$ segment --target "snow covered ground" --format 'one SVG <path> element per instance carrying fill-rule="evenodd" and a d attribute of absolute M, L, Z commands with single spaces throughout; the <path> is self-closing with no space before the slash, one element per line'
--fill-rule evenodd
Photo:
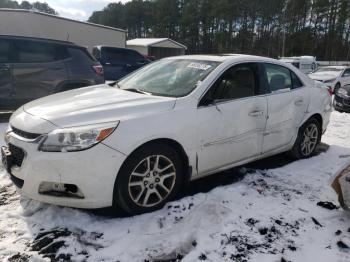
<path fill-rule="evenodd" d="M 319 206 L 319 202 L 329 201 L 339 207 L 335 193 L 329 186 L 331 177 L 350 161 L 350 114 L 342 114 L 334 112 L 328 129 L 322 141 L 330 146 L 322 145 L 321 153 L 311 159 L 293 162 L 285 156 L 278 156 L 197 181 L 178 200 L 168 204 L 160 211 L 133 217 L 112 217 L 89 211 L 58 207 L 20 198 L 0 165 L 0 261 L 51 261 L 59 260 L 86 261 L 251 261 L 292 261 L 343 262 L 350 261 L 350 215 L 338 208 L 330 209 Z M 0 124 L 0 133 L 4 132 L 6 124 Z"/>

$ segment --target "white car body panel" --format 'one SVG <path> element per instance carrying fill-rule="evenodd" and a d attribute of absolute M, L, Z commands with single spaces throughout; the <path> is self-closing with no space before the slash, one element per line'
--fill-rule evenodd
<path fill-rule="evenodd" d="M 122 90 L 105 85 L 97 85 L 60 93 L 42 98 L 29 103 L 23 106 L 23 110 L 28 113 L 49 121 L 60 127 L 64 127 L 93 124 L 100 122 L 102 118 L 104 122 L 111 122 L 117 119 L 120 120 L 127 118 L 133 118 L 139 115 L 151 114 L 155 112 L 160 112 L 172 109 L 175 103 L 176 99 L 156 96 L 147 96 Z"/>
<path fill-rule="evenodd" d="M 307 110 L 309 104 L 310 96 L 307 88 L 300 88 L 290 91 L 284 91 L 273 93 L 267 96 L 268 100 L 268 113 L 269 117 L 267 120 L 266 129 L 264 133 L 263 148 L 263 153 L 265 153 L 290 144 L 300 125 Z"/>
<path fill-rule="evenodd" d="M 77 152 L 39 152 L 37 144 L 21 140 L 14 133 L 9 133 L 11 143 L 22 148 L 27 153 L 21 168 L 13 168 L 12 175 L 25 181 L 21 190 L 23 194 L 37 200 L 60 205 L 84 208 L 106 207 L 111 205 L 114 186 L 119 169 L 127 157 L 141 145 L 159 139 L 168 139 L 180 145 L 187 156 L 191 172 L 190 179 L 194 179 L 258 159 L 291 149 L 296 138 L 298 128 L 314 114 L 319 114 L 323 121 L 323 132 L 327 127 L 331 110 L 331 98 L 324 86 L 320 86 L 292 66 L 268 58 L 240 55 L 232 56 L 186 56 L 167 59 L 190 59 L 218 61 L 222 63 L 203 80 L 193 92 L 184 97 L 174 98 L 146 95 L 127 91 L 105 85 L 89 87 L 56 94 L 28 103 L 14 113 L 9 124 L 18 129 L 33 133 L 45 134 L 59 128 L 109 122 L 120 121 L 116 130 L 102 142 L 89 149 Z M 205 92 L 222 73 L 233 65 L 247 62 L 266 62 L 284 66 L 293 71 L 305 85 L 298 89 L 234 100 L 204 107 L 197 106 Z M 44 196 L 38 193 L 38 184 L 43 181 L 77 184 L 84 194 L 85 199 L 74 199 L 63 197 Z"/>
<path fill-rule="evenodd" d="M 198 166 L 198 173 L 206 173 L 221 167 L 229 165 L 233 162 L 238 162 L 261 154 L 261 145 L 266 123 L 267 109 L 267 101 L 265 96 L 259 96 L 255 97 L 247 98 L 220 103 L 214 105 L 203 107 L 199 107 L 197 111 L 197 124 L 198 144 L 200 147 L 198 154 L 199 161 Z M 246 119 L 237 125 L 237 119 Z"/>
<path fill-rule="evenodd" d="M 20 140 L 15 136 L 11 134 L 9 142 L 25 150 L 25 158 L 21 167 L 12 167 L 11 172 L 15 177 L 26 181 L 20 190 L 21 194 L 27 197 L 48 203 L 73 207 L 88 208 L 95 208 L 112 206 L 113 187 L 115 180 L 115 171 L 119 169 L 126 157 L 126 156 L 102 144 L 95 146 L 88 150 L 66 153 L 47 154 L 47 152 L 39 152 L 37 144 Z M 60 197 L 54 197 L 42 194 L 38 194 L 38 188 L 41 182 L 62 182 L 70 184 L 77 184 L 82 192 L 84 192 L 85 198 L 81 199 Z M 103 163 L 103 168 L 100 167 L 101 163 Z"/>

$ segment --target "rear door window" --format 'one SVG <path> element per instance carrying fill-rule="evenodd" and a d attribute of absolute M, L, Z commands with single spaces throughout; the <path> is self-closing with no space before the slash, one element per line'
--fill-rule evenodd
<path fill-rule="evenodd" d="M 292 83 L 291 74 L 289 69 L 285 67 L 273 64 L 264 64 L 266 73 L 267 83 L 269 87 L 271 92 L 274 92 L 285 89 L 292 89 Z"/>
<path fill-rule="evenodd" d="M 51 62 L 55 61 L 55 46 L 54 44 L 46 43 L 42 43 L 37 41 L 23 40 L 14 40 L 14 47 L 16 51 L 16 62 L 21 63 L 42 63 Z"/>
<path fill-rule="evenodd" d="M 10 61 L 10 56 L 11 46 L 10 41 L 4 39 L 0 39 L 0 63 L 9 63 Z"/>
<path fill-rule="evenodd" d="M 296 74 L 292 71 L 290 71 L 292 80 L 292 89 L 294 89 L 298 88 L 303 87 L 303 83 L 302 82 Z"/>
<path fill-rule="evenodd" d="M 55 50 L 55 60 L 57 61 L 66 59 L 70 57 L 70 55 L 66 46 L 62 45 L 56 45 Z"/>
<path fill-rule="evenodd" d="M 69 52 L 74 59 L 80 63 L 89 63 L 94 62 L 96 61 L 94 57 L 84 48 L 76 47 L 69 47 Z"/>

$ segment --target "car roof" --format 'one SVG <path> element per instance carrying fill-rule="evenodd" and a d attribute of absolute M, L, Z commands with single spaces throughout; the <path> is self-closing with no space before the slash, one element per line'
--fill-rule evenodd
<path fill-rule="evenodd" d="M 252 60 L 264 62 L 277 62 L 279 61 L 271 58 L 242 54 L 220 54 L 218 55 L 190 55 L 178 56 L 166 58 L 167 59 L 183 59 L 211 61 L 222 62 L 226 61 L 230 61 L 235 62 L 233 61 Z"/>
<path fill-rule="evenodd" d="M 21 36 L 12 35 L 0 34 L 0 38 L 12 39 L 25 40 L 30 40 L 43 42 L 48 43 L 53 43 L 62 45 L 66 45 L 74 47 L 83 48 L 87 48 L 82 46 L 77 45 L 72 42 L 61 40 L 52 39 L 35 37 Z"/>

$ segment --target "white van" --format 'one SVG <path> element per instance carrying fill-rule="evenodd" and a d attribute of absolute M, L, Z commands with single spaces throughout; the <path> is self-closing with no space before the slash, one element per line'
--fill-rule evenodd
<path fill-rule="evenodd" d="M 284 61 L 283 62 L 291 64 L 297 68 L 304 73 L 307 74 L 314 72 L 317 68 L 317 65 L 316 58 L 312 56 L 302 56 L 298 57 L 282 57 L 278 60 Z"/>

